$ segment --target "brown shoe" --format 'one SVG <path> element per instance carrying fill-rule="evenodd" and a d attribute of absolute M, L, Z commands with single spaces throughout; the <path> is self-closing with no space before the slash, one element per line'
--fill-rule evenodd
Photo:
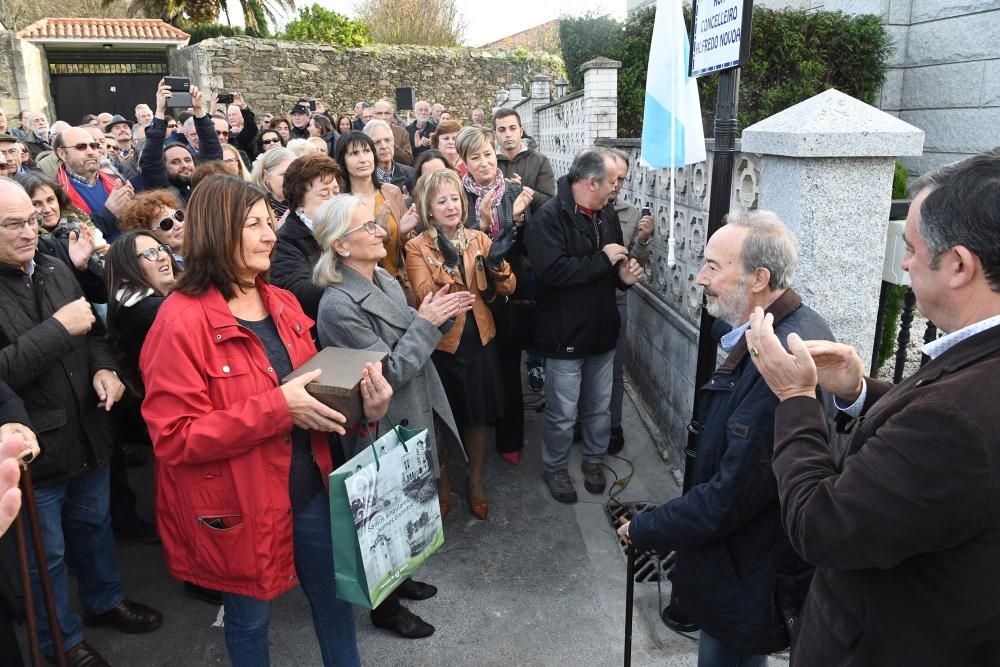
<path fill-rule="evenodd" d="M 71 649 L 65 652 L 67 663 L 70 667 L 110 667 L 110 665 L 96 650 L 84 641 L 82 641 Z M 50 664 L 56 664 L 56 659 L 52 656 L 47 656 L 46 659 Z"/>
<path fill-rule="evenodd" d="M 157 611 L 145 605 L 129 600 L 124 600 L 115 607 L 101 614 L 85 613 L 82 618 L 85 625 L 92 626 L 111 626 L 125 633 L 136 634 L 152 632 L 162 625 L 162 615 Z"/>

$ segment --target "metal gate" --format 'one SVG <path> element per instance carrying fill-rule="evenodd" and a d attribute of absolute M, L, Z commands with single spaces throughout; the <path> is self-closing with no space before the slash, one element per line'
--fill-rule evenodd
<path fill-rule="evenodd" d="M 168 71 L 166 51 L 135 51 L 47 50 L 52 95 L 58 119 L 77 125 L 85 115 L 106 112 L 120 115 L 134 121 L 134 107 L 140 103 L 146 103 L 155 109 L 155 92 L 159 81 Z"/>

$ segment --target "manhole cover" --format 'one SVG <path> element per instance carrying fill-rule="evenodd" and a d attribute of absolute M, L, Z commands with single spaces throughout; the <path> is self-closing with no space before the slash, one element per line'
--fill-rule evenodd
<path fill-rule="evenodd" d="M 634 579 L 636 583 L 647 583 L 667 580 L 667 575 L 671 572 L 675 562 L 675 552 L 670 552 L 665 555 L 652 550 L 636 554 L 635 562 Z M 654 509 L 658 505 L 651 503 L 642 502 L 634 503 L 622 503 L 614 501 L 605 505 L 606 514 L 618 547 L 624 558 L 627 558 L 627 544 L 617 534 L 617 529 L 621 524 L 621 519 L 635 516 L 640 513 Z"/>

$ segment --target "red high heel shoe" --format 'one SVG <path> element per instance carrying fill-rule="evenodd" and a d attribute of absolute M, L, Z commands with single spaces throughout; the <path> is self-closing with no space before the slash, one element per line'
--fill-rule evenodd
<path fill-rule="evenodd" d="M 521 458 L 521 450 L 509 452 L 501 452 L 501 457 L 508 463 L 512 465 L 519 465 Z"/>

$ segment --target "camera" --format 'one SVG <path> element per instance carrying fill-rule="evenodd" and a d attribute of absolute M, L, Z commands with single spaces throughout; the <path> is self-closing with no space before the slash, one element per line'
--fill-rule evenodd
<path fill-rule="evenodd" d="M 651 216 L 651 209 L 647 207 L 643 207 L 641 210 L 641 217 Z"/>
<path fill-rule="evenodd" d="M 171 92 L 171 96 L 168 105 L 174 108 L 192 106 L 192 99 L 190 93 L 191 84 L 189 77 L 178 77 L 168 76 L 164 78 L 164 82 Z"/>
<path fill-rule="evenodd" d="M 234 98 L 234 93 L 220 93 L 217 98 L 217 103 L 229 105 L 233 104 Z"/>

